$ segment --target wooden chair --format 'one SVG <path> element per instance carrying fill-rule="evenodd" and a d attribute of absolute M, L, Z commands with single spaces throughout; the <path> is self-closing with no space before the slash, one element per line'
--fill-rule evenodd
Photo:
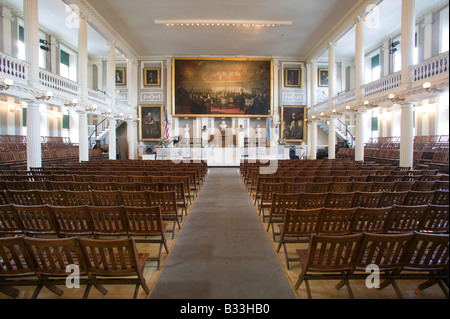
<path fill-rule="evenodd" d="M 288 182 L 289 183 L 285 183 L 284 192 L 287 193 L 301 193 L 306 192 L 307 187 L 308 183 L 304 183 Z"/>
<path fill-rule="evenodd" d="M 115 236 L 113 237 L 127 236 L 127 222 L 124 216 L 122 206 L 86 206 L 89 213 L 93 228 L 93 235 L 96 240 L 101 236 Z"/>
<path fill-rule="evenodd" d="M 114 186 L 116 190 L 121 191 L 139 191 L 140 189 L 138 184 L 137 183 L 125 182 L 114 182 Z"/>
<path fill-rule="evenodd" d="M 162 218 L 160 209 L 158 206 L 148 207 L 136 207 L 124 206 L 123 209 L 125 217 L 127 221 L 128 236 L 134 238 L 136 243 L 154 243 L 159 244 L 158 256 L 154 258 L 149 257 L 148 260 L 153 260 L 157 261 L 157 268 L 159 271 L 160 266 L 162 247 L 164 246 L 166 253 L 170 253 L 165 235 L 165 231 L 167 224 L 162 222 Z"/>
<path fill-rule="evenodd" d="M 373 182 L 373 185 L 371 190 L 369 191 L 374 192 L 381 192 L 386 191 L 390 192 L 394 191 L 395 186 L 395 182 Z"/>
<path fill-rule="evenodd" d="M 66 190 L 72 190 L 71 186 L 72 182 L 56 181 L 48 181 L 49 189 L 50 190 L 55 190 L 53 191 L 61 190 L 65 191 Z"/>
<path fill-rule="evenodd" d="M 70 190 L 75 191 L 90 191 L 91 187 L 90 189 L 91 182 L 87 181 L 85 182 L 70 182 Z"/>
<path fill-rule="evenodd" d="M 258 204 L 258 207 L 259 215 L 263 217 L 263 222 L 265 219 L 265 209 L 270 209 L 270 208 L 272 204 L 273 194 L 278 193 L 284 193 L 285 187 L 285 183 L 264 183 L 262 186 L 262 190 L 260 200 Z"/>
<path fill-rule="evenodd" d="M 158 182 L 153 182 L 149 183 L 135 183 L 137 184 L 139 189 L 137 190 L 144 191 L 159 191 L 160 189 L 160 183 Z"/>
<path fill-rule="evenodd" d="M 385 231 L 386 225 L 392 209 L 391 207 L 378 208 L 372 207 L 359 207 L 354 217 L 352 226 L 351 227 L 352 233 L 382 233 Z"/>
<path fill-rule="evenodd" d="M 28 185 L 27 187 L 27 182 L 21 181 L 3 181 L 2 183 L 5 190 L 15 190 L 24 191 L 29 190 Z"/>
<path fill-rule="evenodd" d="M 84 293 L 84 297 L 87 298 L 92 286 L 97 284 L 106 285 L 110 284 L 117 285 L 117 284 L 136 285 L 134 299 L 138 298 L 139 289 L 141 286 L 148 295 L 151 292 L 147 285 L 143 274 L 145 263 L 149 255 L 146 253 L 139 253 L 136 248 L 135 243 L 133 238 L 120 239 L 114 240 L 95 240 L 80 238 L 79 240 L 87 268 L 87 273 L 89 278 L 89 282 Z"/>
<path fill-rule="evenodd" d="M 434 191 L 434 195 L 433 199 L 431 203 L 433 205 L 449 205 L 449 191 L 437 190 L 439 191 Z"/>
<path fill-rule="evenodd" d="M 64 190 L 63 191 L 56 191 L 48 190 L 50 191 L 39 190 L 37 192 L 41 200 L 42 205 L 64 206 L 68 206 Z"/>
<path fill-rule="evenodd" d="M 8 195 L 6 190 L 0 190 L 0 205 L 3 205 L 12 204 L 12 202 L 9 196 Z"/>
<path fill-rule="evenodd" d="M 434 190 L 449 191 L 449 181 L 436 181 L 433 191 Z"/>
<path fill-rule="evenodd" d="M 412 190 L 416 182 L 414 181 L 399 181 L 395 183 L 394 191 L 399 192 L 408 191 Z"/>
<path fill-rule="evenodd" d="M 90 182 L 90 190 L 103 191 L 114 191 L 116 190 L 115 185 L 115 183 L 109 182 L 101 182 L 95 181 L 97 182 Z"/>
<path fill-rule="evenodd" d="M 177 204 L 180 209 L 181 207 L 181 223 L 183 220 L 183 211 L 186 216 L 187 216 L 188 212 L 188 208 L 184 190 L 184 183 L 182 182 L 168 182 L 164 183 L 160 183 L 159 187 L 160 191 L 165 192 L 170 192 L 174 191 L 176 194 Z"/>
<path fill-rule="evenodd" d="M 354 218 L 358 208 L 347 208 L 343 209 L 333 208 L 324 208 L 322 211 L 317 230 L 317 234 L 322 235 L 347 235 L 352 233 L 352 226 Z"/>
<path fill-rule="evenodd" d="M 75 206 L 88 205 L 92 206 L 94 205 L 94 201 L 92 197 L 92 195 L 90 191 L 65 191 L 66 198 L 68 207 L 69 206 Z"/>
<path fill-rule="evenodd" d="M 322 208 L 326 207 L 326 205 L 329 193 L 325 193 L 300 193 L 300 196 L 299 196 L 297 209 L 307 209 Z"/>
<path fill-rule="evenodd" d="M 13 287 L 20 286 L 36 286 L 39 284 L 39 280 L 36 276 L 24 242 L 23 236 L 18 237 L 0 238 L 0 291 L 12 298 L 18 298 L 20 291 Z"/>
<path fill-rule="evenodd" d="M 343 280 L 347 287 L 350 297 L 353 298 L 353 293 L 347 278 L 348 274 L 354 270 L 356 258 L 358 253 L 363 234 L 354 234 L 353 235 L 337 236 L 312 235 L 310 241 L 308 249 L 301 249 L 297 250 L 301 265 L 302 270 L 298 280 L 295 285 L 295 289 L 299 288 L 303 282 L 305 282 L 308 299 L 312 299 L 309 281 L 315 279 L 321 280 L 332 279 L 338 280 L 339 279 Z"/>
<path fill-rule="evenodd" d="M 145 191 L 119 191 L 121 198 L 121 203 L 125 206 L 142 207 L 146 207 L 151 206 L 150 203 L 148 195 L 149 194 Z"/>
<path fill-rule="evenodd" d="M 250 195 L 251 197 L 253 193 L 253 189 L 255 189 L 254 200 L 254 204 L 255 206 L 257 202 L 258 201 L 256 200 L 261 198 L 263 184 L 266 183 L 275 183 L 279 182 L 279 177 L 275 177 L 271 176 L 272 177 L 263 176 L 259 176 L 257 180 L 257 182 L 256 187 L 252 188 L 250 188 Z"/>
<path fill-rule="evenodd" d="M 276 235 L 279 235 L 279 232 L 275 232 L 274 223 L 284 223 L 284 219 L 287 209 L 296 209 L 298 206 L 299 193 L 293 193 L 290 194 L 286 193 L 274 193 L 272 198 L 272 202 L 269 213 L 269 218 L 267 228 L 267 232 L 272 227 L 273 240 L 276 241 L 275 238 Z"/>
<path fill-rule="evenodd" d="M 28 191 L 29 190 L 52 190 L 52 189 L 49 183 L 51 183 L 48 181 L 27 181 L 26 183 Z"/>
<path fill-rule="evenodd" d="M 13 204 L 27 206 L 25 205 L 33 206 L 38 205 L 42 205 L 42 202 L 37 192 L 38 191 L 26 190 L 22 191 L 16 190 L 9 190 L 7 192 L 10 199 Z"/>
<path fill-rule="evenodd" d="M 352 182 L 352 191 L 357 192 L 355 191 L 366 192 L 371 192 L 373 185 L 374 182 L 354 182 L 356 181 Z"/>
<path fill-rule="evenodd" d="M 163 221 L 173 221 L 173 227 L 171 231 L 172 233 L 172 239 L 174 238 L 176 225 L 181 231 L 181 226 L 179 217 L 178 212 L 178 208 L 176 194 L 175 192 L 169 192 L 148 192 L 150 202 L 150 206 L 159 206 L 161 210 L 161 213 Z"/>
<path fill-rule="evenodd" d="M 427 233 L 444 233 L 449 234 L 449 205 L 428 205 L 428 209 L 424 215 L 419 226 L 419 231 Z"/>
<path fill-rule="evenodd" d="M 322 193 L 329 192 L 331 182 L 316 183 L 314 182 L 308 184 L 307 191 L 309 193 Z"/>
<path fill-rule="evenodd" d="M 433 199 L 435 195 L 435 191 L 409 191 L 404 203 L 405 206 L 409 206 L 426 205 L 432 203 L 433 203 Z"/>
<path fill-rule="evenodd" d="M 428 205 L 412 206 L 394 205 L 391 212 L 386 225 L 385 233 L 403 233 L 410 232 L 419 231 L 422 219 L 428 209 Z"/>
<path fill-rule="evenodd" d="M 54 217 L 57 230 L 58 237 L 63 238 L 67 237 L 86 236 L 94 236 L 94 229 L 90 215 L 86 205 L 81 206 L 67 206 L 63 207 L 59 206 L 49 206 L 49 208 Z"/>
<path fill-rule="evenodd" d="M 121 196 L 119 191 L 97 191 L 93 190 L 91 192 L 95 207 L 96 206 L 119 206 L 123 204 Z"/>
<path fill-rule="evenodd" d="M 366 270 L 368 266 L 373 265 L 377 266 L 382 276 L 387 279 L 387 282 L 392 284 L 396 293 L 398 298 L 402 298 L 402 294 L 395 280 L 390 276 L 397 273 L 401 270 L 406 259 L 410 244 L 414 237 L 414 233 L 405 233 L 401 234 L 364 234 L 358 254 L 355 263 L 353 273 L 348 277 L 358 279 L 367 278 L 367 274 Z M 342 281 L 337 287 L 338 289 L 344 285 Z M 385 288 L 383 286 L 379 288 Z"/>
<path fill-rule="evenodd" d="M 387 175 L 368 175 L 366 181 L 369 182 L 385 182 Z"/>
<path fill-rule="evenodd" d="M 433 191 L 436 183 L 435 181 L 415 181 L 414 184 L 412 191 Z"/>
<path fill-rule="evenodd" d="M 23 234 L 23 227 L 19 216 L 13 206 L 13 204 L 6 205 L 0 205 L 0 237 L 6 236 L 10 236 L 10 237 L 19 235 Z"/>
<path fill-rule="evenodd" d="M 352 192 L 352 186 L 353 186 L 352 182 L 336 182 L 336 181 L 332 183 L 330 187 L 330 191 L 331 193 L 344 192 Z"/>
<path fill-rule="evenodd" d="M 85 263 L 83 257 L 77 238 L 55 239 L 41 239 L 25 238 L 24 240 L 27 247 L 28 253 L 32 262 L 34 271 L 39 279 L 39 283 L 32 295 L 30 299 L 36 299 L 44 286 L 60 297 L 64 292 L 55 285 L 66 285 L 66 281 L 68 276 L 67 267 L 73 265 L 78 266 L 80 284 L 86 284 L 87 280 Z"/>
<path fill-rule="evenodd" d="M 339 192 L 331 193 L 331 191 L 328 195 L 326 204 L 325 205 L 326 208 L 351 208 L 355 207 L 354 204 L 356 192 Z"/>
<path fill-rule="evenodd" d="M 423 290 L 432 286 L 438 284 L 444 293 L 447 299 L 449 298 L 448 284 L 449 264 L 449 238 L 448 234 L 432 234 L 416 233 L 412 242 L 403 268 L 404 278 L 410 279 L 424 278 L 428 280 L 417 287 L 421 290 Z"/>
<path fill-rule="evenodd" d="M 194 195 L 192 191 L 191 193 L 190 180 L 189 176 L 170 176 L 170 179 L 166 182 L 183 182 L 184 185 L 185 197 L 189 202 L 189 204 L 191 204 L 194 197 Z M 153 190 L 151 191 L 155 191 L 157 190 Z"/>
<path fill-rule="evenodd" d="M 22 228 L 23 232 L 26 236 L 32 237 L 39 236 L 57 236 L 57 231 L 56 226 L 54 222 L 53 217 L 50 211 L 46 205 L 31 206 L 27 206 L 13 205 L 14 210 L 16 211 L 21 221 Z"/>
<path fill-rule="evenodd" d="M 400 191 L 396 192 L 384 191 L 383 193 L 382 191 L 382 196 L 380 202 L 379 207 L 391 207 L 394 205 L 404 205 L 406 199 L 409 193 L 409 191 Z"/>
<path fill-rule="evenodd" d="M 283 224 L 279 225 L 281 235 L 277 249 L 277 254 L 283 245 L 287 265 L 287 269 L 290 269 L 289 261 L 298 261 L 298 257 L 294 258 L 289 258 L 288 251 L 286 245 L 292 243 L 300 243 L 309 242 L 311 234 L 316 234 L 318 225 L 322 211 L 322 207 L 317 209 L 304 210 L 292 209 L 287 209 Z"/>
<path fill-rule="evenodd" d="M 379 192 L 365 192 L 357 191 L 355 195 L 354 206 L 356 207 L 373 208 L 380 207 L 380 204 L 383 193 Z"/>

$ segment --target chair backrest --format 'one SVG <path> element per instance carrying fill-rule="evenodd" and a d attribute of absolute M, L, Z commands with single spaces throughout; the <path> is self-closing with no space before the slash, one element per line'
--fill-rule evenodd
<path fill-rule="evenodd" d="M 423 217 L 428 209 L 428 205 L 412 206 L 394 205 L 390 214 L 386 227 L 385 232 L 388 233 L 402 233 L 409 232 L 418 231 Z"/>
<path fill-rule="evenodd" d="M 405 200 L 403 205 L 408 206 L 426 205 L 432 203 L 433 203 L 433 199 L 435 195 L 435 191 L 409 191 L 408 195 Z"/>
<path fill-rule="evenodd" d="M 73 206 L 90 205 L 94 205 L 94 203 L 91 192 L 89 191 L 65 191 L 66 198 L 68 206 Z"/>
<path fill-rule="evenodd" d="M 410 246 L 410 250 L 405 261 L 404 267 L 407 269 L 419 269 L 433 271 L 442 270 L 448 273 L 449 267 L 449 238 L 448 234 L 436 234 L 416 233 Z"/>
<path fill-rule="evenodd" d="M 278 193 L 284 193 L 285 185 L 285 183 L 265 183 L 262 185 L 261 200 L 264 201 L 268 201 L 272 200 L 273 196 L 273 194 Z"/>
<path fill-rule="evenodd" d="M 307 187 L 308 183 L 300 183 L 292 182 L 294 183 L 287 182 L 289 183 L 286 183 L 284 188 L 284 192 L 289 193 L 299 193 L 306 192 Z"/>
<path fill-rule="evenodd" d="M 177 194 L 176 195 L 177 200 L 181 201 L 185 201 L 184 183 L 182 182 L 167 182 L 163 183 L 159 183 L 159 187 L 160 191 L 164 192 L 169 191 L 173 191 Z"/>
<path fill-rule="evenodd" d="M 50 211 L 46 205 L 28 206 L 13 205 L 13 207 L 17 213 L 21 221 L 22 228 L 25 235 L 30 236 L 39 236 L 56 235 L 57 233 L 56 227 L 54 222 L 53 217 Z"/>
<path fill-rule="evenodd" d="M 434 190 L 434 187 L 436 183 L 435 181 L 415 181 L 414 184 L 413 191 L 430 191 Z"/>
<path fill-rule="evenodd" d="M 272 202 L 270 210 L 270 216 L 283 216 L 284 218 L 287 209 L 296 209 L 298 205 L 298 203 L 299 193 L 274 193 L 272 198 Z"/>
<path fill-rule="evenodd" d="M 330 186 L 330 192 L 334 193 L 341 192 L 352 192 L 352 187 L 353 183 L 351 182 L 338 182 L 334 181 Z"/>
<path fill-rule="evenodd" d="M 48 189 L 55 190 L 71 190 L 71 185 L 73 182 L 55 181 L 49 181 L 47 182 L 50 188 Z"/>
<path fill-rule="evenodd" d="M 354 217 L 352 228 L 352 233 L 364 233 L 362 232 L 371 233 L 383 233 L 385 229 L 392 207 L 377 208 L 373 207 L 359 207 Z"/>
<path fill-rule="evenodd" d="M 395 184 L 394 191 L 399 192 L 405 191 L 409 191 L 412 190 L 415 184 L 415 181 L 397 181 Z"/>
<path fill-rule="evenodd" d="M 318 234 L 325 235 L 340 235 L 351 234 L 353 221 L 358 208 L 347 208 L 343 209 L 331 208 L 323 208 L 317 231 Z"/>
<path fill-rule="evenodd" d="M 382 192 L 382 197 L 379 204 L 379 207 L 391 207 L 394 205 L 404 205 L 406 199 L 409 193 L 409 191 L 395 191 L 393 192 L 389 191 L 386 191 Z"/>
<path fill-rule="evenodd" d="M 285 236 L 297 236 L 301 237 L 304 236 L 308 236 L 317 232 L 317 229 L 322 212 L 322 208 L 318 208 L 316 209 L 307 209 L 303 210 L 295 209 L 287 209 L 286 214 L 284 219 L 283 234 Z"/>
<path fill-rule="evenodd" d="M 65 195 L 65 191 L 50 191 L 38 190 L 37 192 L 41 199 L 41 203 L 44 205 L 62 206 L 66 206 L 67 204 L 66 196 Z"/>
<path fill-rule="evenodd" d="M 436 205 L 449 205 L 449 191 L 447 190 L 436 190 L 438 191 L 434 191 L 434 196 L 432 201 L 431 204 Z"/>
<path fill-rule="evenodd" d="M 75 191 L 90 191 L 91 187 L 91 182 L 88 181 L 84 182 L 80 182 L 76 181 L 78 182 L 70 182 L 70 190 Z"/>
<path fill-rule="evenodd" d="M 115 183 L 109 182 L 90 182 L 90 190 L 105 191 L 114 191 L 116 190 L 115 185 Z"/>
<path fill-rule="evenodd" d="M 49 276 L 54 276 L 67 277 L 68 275 L 66 267 L 70 265 L 75 265 L 79 267 L 80 275 L 84 274 L 86 271 L 85 263 L 78 240 L 75 238 L 53 239 L 47 239 L 25 238 L 24 240 L 27 247 L 30 258 L 32 261 L 34 270 L 40 275 Z"/>
<path fill-rule="evenodd" d="M 123 209 L 125 217 L 127 222 L 128 234 L 130 236 L 154 236 L 163 234 L 163 227 L 161 213 L 159 206 L 143 207 L 136 207 L 124 206 Z"/>
<path fill-rule="evenodd" d="M 444 233 L 449 233 L 449 205 L 429 205 L 428 209 L 423 217 L 420 226 L 419 224 L 419 229 L 421 232 Z"/>
<path fill-rule="evenodd" d="M 125 182 L 113 182 L 115 189 L 119 191 L 140 191 L 139 186 L 137 183 Z"/>
<path fill-rule="evenodd" d="M 0 278 L 10 278 L 16 276 L 21 276 L 30 275 L 34 274 L 33 266 L 29 257 L 27 249 L 24 240 L 22 236 L 18 237 L 0 238 Z"/>
<path fill-rule="evenodd" d="M 324 193 L 300 193 L 300 196 L 299 196 L 297 209 L 307 209 L 322 208 L 326 207 L 326 205 L 328 197 L 328 192 Z"/>
<path fill-rule="evenodd" d="M 371 192 L 374 182 L 361 182 L 353 181 L 352 184 L 352 191 Z"/>
<path fill-rule="evenodd" d="M 88 236 L 93 235 L 93 227 L 91 218 L 87 208 L 84 204 L 83 206 L 49 206 L 49 208 L 54 217 L 57 228 L 58 236 L 60 237 L 83 236 Z"/>
<path fill-rule="evenodd" d="M 371 191 L 372 192 L 377 192 L 390 191 L 394 191 L 395 186 L 395 182 L 380 182 L 374 181 L 373 184 Z"/>
<path fill-rule="evenodd" d="M 31 205 L 29 206 L 38 205 L 42 205 L 42 202 L 39 196 L 37 191 L 31 190 L 22 190 L 24 191 L 16 190 L 11 190 L 7 191 L 10 198 L 13 203 L 17 205 Z"/>
<path fill-rule="evenodd" d="M 0 236 L 12 236 L 23 233 L 22 228 L 20 217 L 18 215 L 12 204 L 6 205 L 0 205 Z"/>
<path fill-rule="evenodd" d="M 128 238 L 112 240 L 96 240 L 81 238 L 79 240 L 88 272 L 94 275 L 107 276 L 124 276 L 135 275 L 139 273 L 136 246 L 133 238 Z"/>
<path fill-rule="evenodd" d="M 148 192 L 150 204 L 149 206 L 160 206 L 161 212 L 163 214 L 171 214 L 176 213 L 178 212 L 176 194 L 174 191 L 170 191 L 166 192 Z"/>
<path fill-rule="evenodd" d="M 11 202 L 10 198 L 7 194 L 7 191 L 5 190 L 0 190 L 0 205 L 4 205 L 12 203 Z"/>
<path fill-rule="evenodd" d="M 146 191 L 119 191 L 119 192 L 121 196 L 121 203 L 125 206 L 145 207 L 150 205 L 148 194 Z"/>
<path fill-rule="evenodd" d="M 436 181 L 434 188 L 434 190 L 450 191 L 449 190 L 449 181 L 445 181 L 441 180 L 442 181 Z"/>
<path fill-rule="evenodd" d="M 356 192 L 330 192 L 327 198 L 326 208 L 353 208 L 354 206 L 355 196 Z"/>
<path fill-rule="evenodd" d="M 375 208 L 380 206 L 381 199 L 383 195 L 383 193 L 379 192 L 365 192 L 357 191 L 355 196 L 354 205 L 356 207 Z"/>
<path fill-rule="evenodd" d="M 97 206 L 119 206 L 123 204 L 121 196 L 119 191 L 97 191 L 93 190 L 91 192 L 94 203 Z"/>
<path fill-rule="evenodd" d="M 307 191 L 309 193 L 322 193 L 329 192 L 331 182 L 326 182 L 318 183 L 314 182 L 308 184 Z"/>
<path fill-rule="evenodd" d="M 149 183 L 137 183 L 139 191 L 159 191 L 159 189 L 160 183 L 156 182 L 151 182 Z"/>
<path fill-rule="evenodd" d="M 94 236 L 127 236 L 127 223 L 125 218 L 123 212 L 122 206 L 87 206 L 88 211 L 91 219 L 93 228 Z"/>
<path fill-rule="evenodd" d="M 307 262 L 306 266 L 309 271 L 349 271 L 353 269 L 362 238 L 363 238 L 363 234 L 352 234 L 354 235 L 336 236 L 312 235 L 309 244 Z"/>
<path fill-rule="evenodd" d="M 397 271 L 401 269 L 405 260 L 412 241 L 414 237 L 414 233 L 405 233 L 401 234 L 364 234 L 356 262 L 356 268 L 365 270 L 368 265 L 377 265 L 381 271 Z"/>

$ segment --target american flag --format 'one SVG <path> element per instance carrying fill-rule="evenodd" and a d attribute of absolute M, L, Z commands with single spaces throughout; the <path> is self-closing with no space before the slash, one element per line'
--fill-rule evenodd
<path fill-rule="evenodd" d="M 164 137 L 165 139 L 169 139 L 169 124 L 167 110 L 165 112 L 164 129 Z"/>

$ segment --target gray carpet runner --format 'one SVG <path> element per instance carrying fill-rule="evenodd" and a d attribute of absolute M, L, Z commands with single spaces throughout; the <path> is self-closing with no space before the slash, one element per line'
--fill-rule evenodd
<path fill-rule="evenodd" d="M 244 188 L 236 168 L 216 168 L 212 169 L 168 258 L 157 282 L 150 295 L 150 299 L 295 299 L 296 297 L 262 225 Z"/>

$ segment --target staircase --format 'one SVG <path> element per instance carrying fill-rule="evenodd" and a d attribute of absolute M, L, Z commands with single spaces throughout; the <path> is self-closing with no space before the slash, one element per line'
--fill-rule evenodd
<path fill-rule="evenodd" d="M 103 140 L 108 136 L 110 128 L 109 126 L 109 122 L 107 118 L 104 118 L 99 124 L 90 126 L 92 130 L 89 137 L 89 143 L 90 149 L 93 149 L 98 141 L 102 141 Z M 125 122 L 123 121 L 118 121 L 116 125 L 116 129 Z"/>
<path fill-rule="evenodd" d="M 335 128 L 334 128 L 336 135 L 340 142 L 346 142 L 349 148 L 354 148 L 355 144 L 355 142 L 354 135 L 349 131 L 350 126 L 347 125 L 341 121 L 342 120 L 337 119 Z M 318 127 L 327 134 L 328 134 L 330 130 L 329 126 L 329 122 L 318 121 Z"/>

